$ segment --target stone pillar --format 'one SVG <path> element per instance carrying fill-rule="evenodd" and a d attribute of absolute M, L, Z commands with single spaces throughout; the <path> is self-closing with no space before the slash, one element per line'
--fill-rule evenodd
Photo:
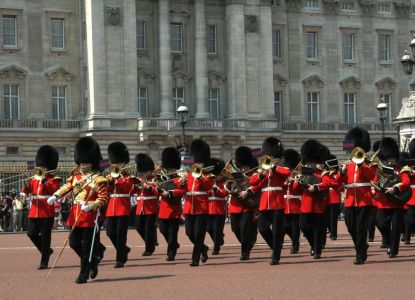
<path fill-rule="evenodd" d="M 160 117 L 165 118 L 169 118 L 174 116 L 172 109 L 172 90 L 171 57 L 170 32 L 169 11 L 169 0 L 159 0 L 159 46 L 159 55 L 160 77 Z"/>
<path fill-rule="evenodd" d="M 270 1 L 268 1 L 266 5 L 265 2 L 261 2 L 260 11 L 260 30 L 261 52 L 261 84 L 262 106 L 262 110 L 261 112 L 265 118 L 272 118 L 274 109 L 273 104 L 273 69 L 272 46 L 272 14 L 271 10 Z"/>
<path fill-rule="evenodd" d="M 228 117 L 231 118 L 244 117 L 246 113 L 246 91 L 245 82 L 246 78 L 245 73 L 246 69 L 245 56 L 245 37 L 244 14 L 244 6 L 237 1 L 227 0 L 226 11 L 226 17 L 227 61 L 227 83 L 228 99 L 227 107 Z"/>
<path fill-rule="evenodd" d="M 401 151 L 408 151 L 409 144 L 412 139 L 415 138 L 415 112 L 414 108 L 415 104 L 415 91 L 410 91 L 410 96 L 402 99 L 402 105 L 399 114 L 394 121 L 394 123 L 399 125 L 399 143 Z"/>
<path fill-rule="evenodd" d="M 88 110 L 87 114 L 89 118 L 106 115 L 107 111 L 107 101 L 106 76 L 105 72 L 106 68 L 105 53 L 105 46 L 104 9 L 104 0 L 85 0 L 86 30 L 86 48 L 88 63 Z"/>
<path fill-rule="evenodd" d="M 208 91 L 207 64 L 206 34 L 205 0 L 194 0 L 195 18 L 195 78 L 196 100 L 196 118 L 205 118 L 209 116 L 207 95 Z"/>

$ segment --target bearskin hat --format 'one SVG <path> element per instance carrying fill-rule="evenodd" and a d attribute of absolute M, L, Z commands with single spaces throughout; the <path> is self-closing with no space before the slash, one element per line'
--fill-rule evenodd
<path fill-rule="evenodd" d="M 399 158 L 396 163 L 398 166 L 402 168 L 403 166 L 408 165 L 408 162 L 411 161 L 411 156 L 408 151 L 407 153 L 403 151 L 399 153 Z"/>
<path fill-rule="evenodd" d="M 281 158 L 283 154 L 283 148 L 282 144 L 279 139 L 278 139 L 274 137 L 268 137 L 263 141 L 262 146 L 262 155 L 267 155 L 271 156 L 275 158 Z"/>
<path fill-rule="evenodd" d="M 139 172 L 155 171 L 155 166 L 153 161 L 151 158 L 151 157 L 144 153 L 140 153 L 136 155 L 135 160 L 136 165 L 138 173 Z"/>
<path fill-rule="evenodd" d="M 307 140 L 302 146 L 301 149 L 301 153 L 302 161 L 305 163 L 322 163 L 327 155 L 328 148 L 323 145 L 318 141 L 314 139 L 309 139 L 311 140 Z"/>
<path fill-rule="evenodd" d="M 246 146 L 239 146 L 235 151 L 235 163 L 238 168 L 242 167 L 243 166 L 253 167 L 255 161 L 256 161 L 253 157 L 251 148 L 250 148 Z"/>
<path fill-rule="evenodd" d="M 301 156 L 300 155 L 296 150 L 292 149 L 286 149 L 283 153 L 284 162 L 284 166 L 290 168 L 290 169 L 294 169 L 298 164 L 301 160 Z"/>
<path fill-rule="evenodd" d="M 79 165 L 79 164 L 84 163 L 88 163 L 92 164 L 92 170 L 99 170 L 100 168 L 99 164 L 102 159 L 100 148 L 97 142 L 93 138 L 89 137 L 81 137 L 77 142 L 75 146 L 74 157 L 75 163 Z"/>
<path fill-rule="evenodd" d="M 380 145 L 380 150 L 378 155 L 381 160 L 385 160 L 389 158 L 395 158 L 397 161 L 399 158 L 399 148 L 397 143 L 395 139 L 388 137 L 386 137 L 381 140 Z"/>
<path fill-rule="evenodd" d="M 114 142 L 108 145 L 108 154 L 110 161 L 112 164 L 123 163 L 128 164 L 130 160 L 129 156 L 129 152 L 125 144 L 121 142 Z"/>
<path fill-rule="evenodd" d="M 180 169 L 181 165 L 181 157 L 179 152 L 176 148 L 172 147 L 166 147 L 162 152 L 161 158 L 162 162 L 162 167 L 166 169 L 176 169 L 174 170 Z"/>
<path fill-rule="evenodd" d="M 413 159 L 414 158 L 415 158 L 415 138 L 411 140 L 409 144 L 409 153 Z"/>
<path fill-rule="evenodd" d="M 212 157 L 210 161 L 209 165 L 214 167 L 212 173 L 217 176 L 221 173 L 225 165 L 225 164 L 224 160 L 218 158 Z"/>
<path fill-rule="evenodd" d="M 47 169 L 48 170 L 55 170 L 57 167 L 59 159 L 59 155 L 57 151 L 53 146 L 47 145 L 42 145 L 38 150 L 35 159 L 35 165 L 38 167 L 43 167 Z"/>
<path fill-rule="evenodd" d="M 210 148 L 208 144 L 204 141 L 201 139 L 196 139 L 191 142 L 190 149 L 190 155 L 193 156 L 195 164 L 196 163 L 203 163 L 204 165 L 208 165 L 210 161 Z"/>
<path fill-rule="evenodd" d="M 345 136 L 345 140 L 348 141 L 346 140 L 354 141 L 354 147 L 360 147 L 366 152 L 370 152 L 371 148 L 370 136 L 367 130 L 360 127 L 355 127 L 351 129 L 350 129 Z"/>
<path fill-rule="evenodd" d="M 375 142 L 372 147 L 372 151 L 375 152 L 379 150 L 380 143 L 381 141 L 379 140 Z"/>
<path fill-rule="evenodd" d="M 326 169 L 330 169 L 335 168 L 336 170 L 339 169 L 339 165 L 338 160 L 336 156 L 332 154 L 330 154 L 325 162 L 325 167 Z"/>
<path fill-rule="evenodd" d="M 331 155 L 330 151 L 328 147 L 324 145 L 322 145 L 322 148 L 320 153 L 320 157 L 318 162 L 322 164 L 326 163 L 324 162 L 330 159 Z"/>

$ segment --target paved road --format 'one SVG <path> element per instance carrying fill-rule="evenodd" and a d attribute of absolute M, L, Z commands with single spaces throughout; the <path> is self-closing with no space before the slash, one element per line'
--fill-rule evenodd
<path fill-rule="evenodd" d="M 288 242 L 284 247 L 280 266 L 269 266 L 270 249 L 259 240 L 252 253 L 250 261 L 239 262 L 239 246 L 227 223 L 225 230 L 225 244 L 219 256 L 210 256 L 207 263 L 197 268 L 188 267 L 192 249 L 190 244 L 184 233 L 184 228 L 180 228 L 179 240 L 182 245 L 174 262 L 165 262 L 166 245 L 160 233 L 159 238 L 160 245 L 152 257 L 142 257 L 143 243 L 134 230 L 129 230 L 128 243 L 133 249 L 126 267 L 122 269 L 113 269 L 115 252 L 104 233 L 102 237 L 103 243 L 108 247 L 97 278 L 82 286 L 74 284 L 74 280 L 79 271 L 79 261 L 71 249 L 67 248 L 48 282 L 44 281 L 48 270 L 36 271 L 40 256 L 27 237 L 23 234 L 0 234 L 0 299 L 74 299 L 81 297 L 85 299 L 130 299 L 134 298 L 149 299 L 323 299 L 412 299 L 415 295 L 415 245 L 402 246 L 398 258 L 389 260 L 384 250 L 380 249 L 379 233 L 369 249 L 369 256 L 367 264 L 360 266 L 353 265 L 354 252 L 351 240 L 345 230 L 344 223 L 340 221 L 339 240 L 329 241 L 320 261 L 309 256 L 309 247 L 303 239 L 298 255 L 290 255 Z M 53 233 L 52 242 L 55 252 L 51 259 L 52 263 L 67 236 L 67 232 Z M 207 237 L 207 243 L 211 245 L 211 240 Z"/>

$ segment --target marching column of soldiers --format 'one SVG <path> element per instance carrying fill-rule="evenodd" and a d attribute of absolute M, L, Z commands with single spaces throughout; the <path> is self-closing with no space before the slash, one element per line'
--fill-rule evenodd
<path fill-rule="evenodd" d="M 368 257 L 369 242 L 373 241 L 375 224 L 382 236 L 382 248 L 386 248 L 388 257 L 393 259 L 398 255 L 401 235 L 404 243 L 409 244 L 411 235 L 415 230 L 415 179 L 414 171 L 415 140 L 411 141 L 408 153 L 400 153 L 397 142 L 388 136 L 377 142 L 372 154 L 369 133 L 364 129 L 356 127 L 347 132 L 345 140 L 352 143 L 350 159 L 340 163 L 325 145 L 314 139 L 307 140 L 301 147 L 300 153 L 293 149 L 285 149 L 279 139 L 272 137 L 263 140 L 260 158 L 255 158 L 254 151 L 245 145 L 235 149 L 234 158 L 225 163 L 222 159 L 211 157 L 209 144 L 200 139 L 192 140 L 190 147 L 190 154 L 194 162 L 190 169 L 181 166 L 181 156 L 175 147 L 166 147 L 161 154 L 161 164 L 156 166 L 150 155 L 141 152 L 134 157 L 137 176 L 132 176 L 129 151 L 123 142 L 113 142 L 107 147 L 110 166 L 103 172 L 101 163 L 102 159 L 99 144 L 92 137 L 83 137 L 75 144 L 74 159 L 76 166 L 65 184 L 61 186 L 61 179 L 55 175 L 58 166 L 59 156 L 55 148 L 49 145 L 41 146 L 36 154 L 34 175 L 27 181 L 22 192 L 31 199 L 28 236 L 41 254 L 39 269 L 49 268 L 49 259 L 53 251 L 50 246 L 55 202 L 66 196 L 71 196 L 72 206 L 67 224 L 71 228 L 68 239 L 70 246 L 80 258 L 80 271 L 74 282 L 81 284 L 98 275 L 98 267 L 106 248 L 99 242 L 101 222 L 106 219 L 106 233 L 116 250 L 115 268 L 122 268 L 127 263 L 131 248 L 126 245 L 131 206 L 136 205 L 135 228 L 145 244 L 143 256 L 153 255 L 157 242 L 157 224 L 167 244 L 166 261 L 174 261 L 179 248 L 178 235 L 181 222 L 185 222 L 185 232 L 193 245 L 189 266 L 196 267 L 208 261 L 209 247 L 204 243 L 207 232 L 213 241 L 212 255 L 219 255 L 224 242 L 224 224 L 228 213 L 232 230 L 240 244 L 240 261 L 249 260 L 259 232 L 270 249 L 270 265 L 279 265 L 285 234 L 291 239 L 291 255 L 299 252 L 301 231 L 310 247 L 310 255 L 315 259 L 322 259 L 328 230 L 331 241 L 337 239 L 337 222 L 343 193 L 345 222 L 356 252 L 354 265 L 364 264 Z"/>

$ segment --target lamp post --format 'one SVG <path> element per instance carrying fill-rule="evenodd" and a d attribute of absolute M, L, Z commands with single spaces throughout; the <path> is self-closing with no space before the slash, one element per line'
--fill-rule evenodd
<path fill-rule="evenodd" d="M 185 106 L 184 101 L 185 100 L 182 100 L 181 105 L 177 108 L 177 112 L 178 120 L 182 128 L 182 132 L 181 151 L 181 155 L 184 156 L 186 155 L 186 151 L 185 134 L 185 128 L 188 121 L 188 116 L 189 110 L 187 106 Z"/>
<path fill-rule="evenodd" d="M 379 112 L 381 125 L 382 135 L 382 140 L 385 136 L 385 125 L 386 117 L 388 109 L 388 105 L 384 102 L 382 101 L 377 105 L 377 109 Z"/>

